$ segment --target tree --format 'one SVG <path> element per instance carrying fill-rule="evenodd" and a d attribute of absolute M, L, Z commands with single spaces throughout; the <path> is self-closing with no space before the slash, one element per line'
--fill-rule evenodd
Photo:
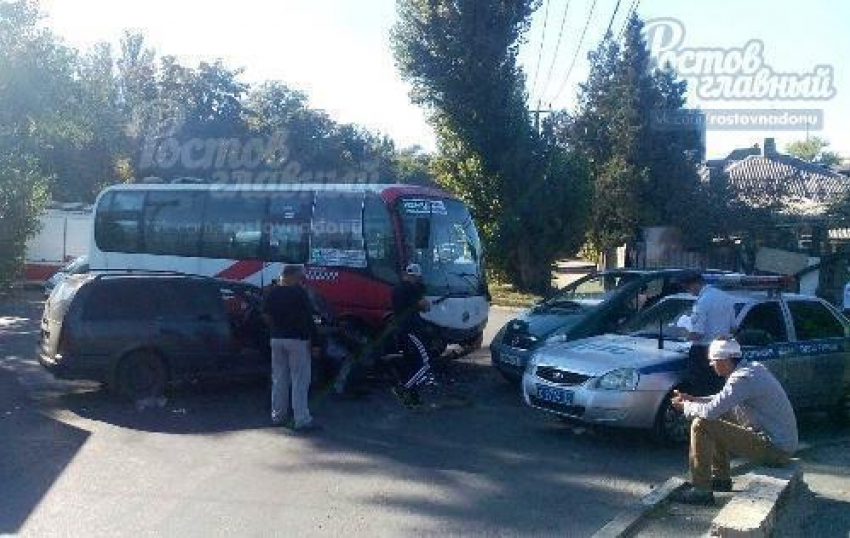
<path fill-rule="evenodd" d="M 52 199 L 60 201 L 93 202 L 97 195 L 105 186 L 129 180 L 132 175 L 130 167 L 134 147 L 127 133 L 128 115 L 121 102 L 121 90 L 111 46 L 102 42 L 85 54 L 78 55 L 74 64 L 74 74 L 71 88 L 75 96 L 66 112 L 75 127 L 75 136 L 59 136 L 44 150 L 41 157 L 41 164 L 54 179 L 52 183 Z"/>
<path fill-rule="evenodd" d="M 15 151 L 10 152 L 8 147 L 4 148 L 0 147 L 0 254 L 0 290 L 7 288 L 19 275 L 24 262 L 26 240 L 38 231 L 39 217 L 48 197 L 48 181 L 37 165 L 36 159 Z"/>
<path fill-rule="evenodd" d="M 685 103 L 686 84 L 668 67 L 657 68 L 652 65 L 647 45 L 643 36 L 643 22 L 634 14 L 627 25 L 622 48 L 609 34 L 589 57 L 591 68 L 588 80 L 580 86 L 578 107 L 567 136 L 588 162 L 594 182 L 592 214 L 588 240 L 594 251 L 603 252 L 636 237 L 641 226 L 679 226 L 692 241 L 704 236 L 702 232 L 703 223 L 695 223 L 691 217 L 695 204 L 700 201 L 701 186 L 698 173 L 699 139 L 695 130 L 670 128 L 658 120 L 681 112 Z"/>
<path fill-rule="evenodd" d="M 397 156 L 392 140 L 355 125 L 337 123 L 323 111 L 311 109 L 306 94 L 290 88 L 280 82 L 267 82 L 250 91 L 245 106 L 246 117 L 252 136 L 260 136 L 267 140 L 278 134 L 284 137 L 285 148 L 282 156 L 286 164 L 278 168 L 284 178 L 301 181 L 353 182 L 376 181 L 392 182 L 396 179 L 394 163 Z"/>
<path fill-rule="evenodd" d="M 831 144 L 826 140 L 816 136 L 812 136 L 805 139 L 792 142 L 786 146 L 786 152 L 791 155 L 801 159 L 805 161 L 830 166 L 838 165 L 841 159 L 837 153 L 827 149 Z"/>
<path fill-rule="evenodd" d="M 550 147 L 534 128 L 526 104 L 525 77 L 517 63 L 517 54 L 532 13 L 540 5 L 538 0 L 480 2 L 475 0 L 400 0 L 398 4 L 399 20 L 393 31 L 392 40 L 397 65 L 403 77 L 412 84 L 412 101 L 427 108 L 438 138 L 439 154 L 434 165 L 439 182 L 459 195 L 469 206 L 482 231 L 491 268 L 521 287 L 541 291 L 549 287 L 551 265 L 555 257 L 576 241 L 563 233 L 572 230 L 571 201 L 569 194 L 578 178 L 560 175 L 564 170 L 554 165 L 569 161 L 553 157 L 562 148 Z"/>
<path fill-rule="evenodd" d="M 38 217 L 47 198 L 48 177 L 38 161 L 38 151 L 60 135 L 73 136 L 74 131 L 63 112 L 71 97 L 68 88 L 71 80 L 68 62 L 71 58 L 65 49 L 57 44 L 51 33 L 40 27 L 40 17 L 36 4 L 26 1 L 0 2 L 0 288 L 6 287 L 19 273 L 23 263 L 25 241 L 38 230 Z"/>
<path fill-rule="evenodd" d="M 433 166 L 434 156 L 423 151 L 421 147 L 417 146 L 413 146 L 397 151 L 394 160 L 394 177 L 400 183 L 429 186 L 437 186 L 436 179 L 433 170 Z"/>

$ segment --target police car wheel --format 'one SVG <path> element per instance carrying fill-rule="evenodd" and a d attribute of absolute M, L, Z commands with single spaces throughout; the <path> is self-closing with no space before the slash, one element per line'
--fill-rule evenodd
<path fill-rule="evenodd" d="M 656 417 L 655 430 L 655 435 L 657 439 L 663 442 L 673 444 L 680 444 L 685 442 L 689 439 L 690 431 L 689 422 L 681 411 L 674 408 L 670 403 L 670 399 L 671 395 L 666 395 Z"/>
<path fill-rule="evenodd" d="M 506 382 L 507 381 L 512 387 L 519 388 L 521 384 L 522 378 L 515 375 L 506 373 L 500 370 L 498 371 Z"/>

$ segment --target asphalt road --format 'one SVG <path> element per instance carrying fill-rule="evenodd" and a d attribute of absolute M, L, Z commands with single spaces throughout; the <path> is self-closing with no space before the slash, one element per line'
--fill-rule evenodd
<path fill-rule="evenodd" d="M 638 433 L 575 429 L 523 406 L 515 389 L 492 371 L 486 349 L 451 364 L 445 376 L 452 389 L 472 399 L 472 407 L 412 413 L 401 408 L 383 387 L 364 401 L 340 401 L 318 394 L 310 404 L 325 430 L 309 436 L 298 436 L 268 426 L 268 391 L 263 383 L 204 383 L 177 388 L 163 408 L 140 411 L 91 385 L 56 381 L 38 366 L 33 355 L 41 303 L 35 293 L 0 302 L 0 532 L 24 536 L 225 535 L 560 535 L 587 536 L 601 527 L 627 504 L 685 467 L 684 448 L 661 447 Z M 494 309 L 485 343 L 511 313 Z"/>

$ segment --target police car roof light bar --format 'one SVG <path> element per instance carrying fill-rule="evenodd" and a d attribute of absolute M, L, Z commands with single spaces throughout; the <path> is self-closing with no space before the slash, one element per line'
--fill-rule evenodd
<path fill-rule="evenodd" d="M 794 283 L 793 277 L 785 276 L 761 275 L 704 275 L 705 281 L 709 284 L 728 289 L 758 290 L 778 292 L 790 289 Z"/>

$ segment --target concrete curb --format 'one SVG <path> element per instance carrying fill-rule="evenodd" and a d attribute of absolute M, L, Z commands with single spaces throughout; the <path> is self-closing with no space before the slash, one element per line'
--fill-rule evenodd
<path fill-rule="evenodd" d="M 636 503 L 619 514 L 593 535 L 594 538 L 619 538 L 627 536 L 671 494 L 678 489 L 687 481 L 683 477 L 675 476 L 670 478 L 660 486 L 644 496 Z M 740 476 L 744 473 L 750 473 L 742 476 L 749 477 L 749 483 L 752 483 L 755 476 L 751 471 L 758 468 L 746 460 L 737 458 L 732 461 L 731 472 L 733 476 Z M 800 474 L 798 482 L 802 483 L 802 473 L 798 464 L 793 462 L 792 467 L 776 470 L 790 472 L 793 468 Z M 800 443 L 796 455 L 815 447 L 806 443 Z M 721 536 L 739 536 L 732 534 L 727 534 Z"/>
<path fill-rule="evenodd" d="M 758 473 L 749 473 L 744 477 L 748 484 L 739 492 L 723 508 L 713 520 L 710 535 L 723 538 L 754 537 L 766 537 L 771 535 L 774 527 L 779 506 L 790 498 L 793 491 L 802 484 L 802 471 L 798 463 L 794 463 L 791 467 L 780 469 L 768 469 L 760 468 Z"/>
<path fill-rule="evenodd" d="M 643 519 L 647 515 L 666 499 L 669 495 L 684 485 L 685 480 L 679 477 L 672 477 L 663 484 L 642 497 L 638 503 L 622 512 L 615 518 L 594 534 L 592 538 L 615 538 L 624 536 L 631 532 Z"/>

